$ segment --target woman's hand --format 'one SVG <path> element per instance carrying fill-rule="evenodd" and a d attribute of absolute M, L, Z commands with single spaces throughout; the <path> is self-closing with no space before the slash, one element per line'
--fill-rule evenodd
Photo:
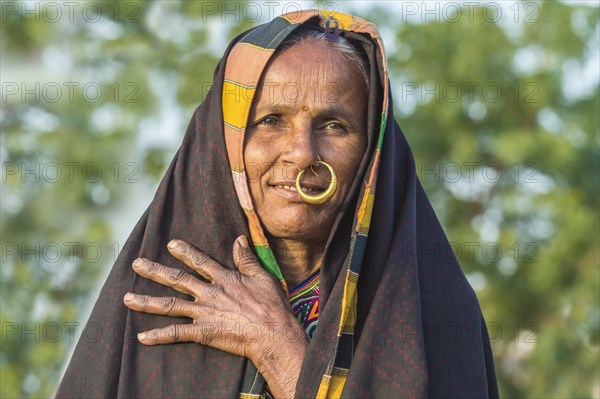
<path fill-rule="evenodd" d="M 249 247 L 245 235 L 235 241 L 233 251 L 237 271 L 227 269 L 211 258 L 191 245 L 180 240 L 172 240 L 168 245 L 169 252 L 211 282 L 204 282 L 183 270 L 172 268 L 139 257 L 133 263 L 134 270 L 140 275 L 194 297 L 194 302 L 172 297 L 156 297 L 127 293 L 124 298 L 125 305 L 135 311 L 179 317 L 187 317 L 193 319 L 193 324 L 177 324 L 140 333 L 137 337 L 142 344 L 151 345 L 184 342 L 195 342 L 213 347 L 234 354 L 250 358 L 263 374 L 275 396 L 282 397 L 293 396 L 308 340 L 302 327 L 295 318 L 287 298 L 278 281 L 263 268 Z"/>

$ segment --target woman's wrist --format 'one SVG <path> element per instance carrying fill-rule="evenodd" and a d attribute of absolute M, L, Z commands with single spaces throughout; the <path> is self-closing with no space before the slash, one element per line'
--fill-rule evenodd
<path fill-rule="evenodd" d="M 273 395 L 278 398 L 282 398 L 293 397 L 295 393 L 295 388 L 309 342 L 308 338 L 303 328 L 291 314 L 280 322 L 273 322 L 268 340 L 262 340 L 251 359 L 266 380 Z"/>

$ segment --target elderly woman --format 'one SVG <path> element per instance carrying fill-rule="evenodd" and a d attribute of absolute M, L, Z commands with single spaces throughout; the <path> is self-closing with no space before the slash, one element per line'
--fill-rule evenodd
<path fill-rule="evenodd" d="M 415 174 L 413 156 L 393 116 L 385 53 L 379 34 L 372 24 L 348 14 L 308 11 L 283 15 L 234 39 L 215 72 L 213 89 L 194 115 L 181 146 L 151 204 L 135 228 L 107 280 L 89 322 L 96 334 L 83 334 L 59 388 L 57 397 L 351 397 L 497 397 L 497 391 L 490 347 L 481 311 Z"/>

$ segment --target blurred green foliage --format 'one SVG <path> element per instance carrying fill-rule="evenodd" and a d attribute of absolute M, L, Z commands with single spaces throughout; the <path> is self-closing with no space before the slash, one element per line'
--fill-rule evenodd
<path fill-rule="evenodd" d="M 397 118 L 415 153 L 417 170 L 467 276 L 476 289 L 489 325 L 502 397 L 591 397 L 600 395 L 599 217 L 598 206 L 599 134 L 598 55 L 600 35 L 599 10 L 596 3 L 518 2 L 486 3 L 457 10 L 438 5 L 437 16 L 424 13 L 423 3 L 414 2 L 417 12 L 398 2 L 374 2 L 357 13 L 380 27 L 386 41 Z M 230 38 L 255 24 L 253 11 L 222 3 L 174 1 L 73 2 L 73 19 L 66 12 L 58 19 L 46 2 L 2 2 L 2 109 L 0 116 L 2 135 L 2 225 L 0 398 L 50 396 L 100 285 L 118 251 L 116 224 L 131 212 L 131 224 L 119 228 L 129 231 L 151 199 L 153 191 L 180 142 L 187 120 L 208 91 L 214 69 Z M 323 6 L 351 12 L 358 4 L 329 2 Z M 493 5 L 501 4 L 502 19 Z"/>

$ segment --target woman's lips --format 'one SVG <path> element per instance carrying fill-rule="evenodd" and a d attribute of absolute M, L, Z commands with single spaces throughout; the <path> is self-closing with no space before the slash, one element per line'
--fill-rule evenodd
<path fill-rule="evenodd" d="M 295 185 L 277 184 L 275 185 L 270 185 L 271 188 L 280 195 L 289 200 L 293 202 L 304 202 L 297 192 Z M 313 195 L 324 190 L 319 190 L 312 188 L 302 187 L 303 192 Z"/>
<path fill-rule="evenodd" d="M 296 186 L 295 185 L 291 186 L 285 185 L 277 185 L 274 187 L 280 187 L 289 190 L 297 192 Z M 318 192 L 318 191 L 311 188 L 303 187 L 301 187 L 302 191 L 306 193 L 311 194 Z"/>

